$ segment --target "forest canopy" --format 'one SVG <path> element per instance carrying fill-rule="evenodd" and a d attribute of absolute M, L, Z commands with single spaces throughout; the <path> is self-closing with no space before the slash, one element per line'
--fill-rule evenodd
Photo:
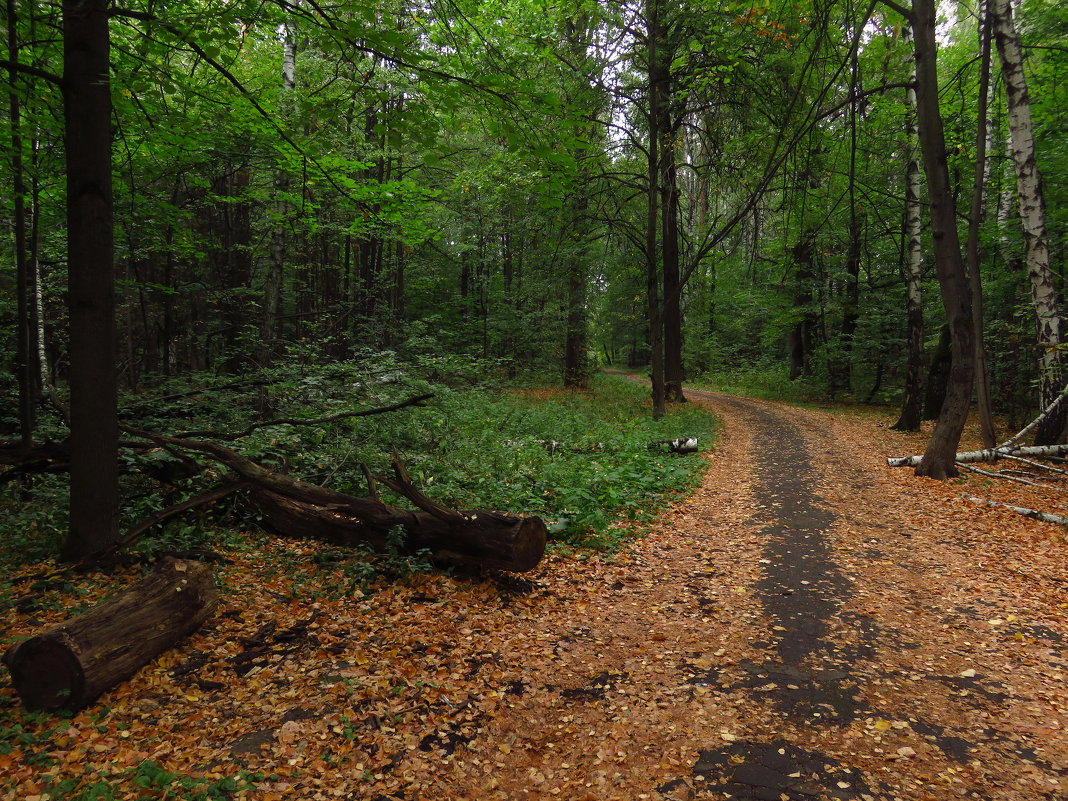
<path fill-rule="evenodd" d="M 654 417 L 683 396 L 682 381 L 703 378 L 754 389 L 901 405 L 903 429 L 972 398 L 1016 429 L 1058 396 L 1064 384 L 1060 311 L 1066 224 L 1068 11 L 1052 0 L 981 4 L 790 2 L 447 2 L 319 5 L 311 0 L 117 5 L 102 0 L 66 5 L 8 0 L 6 7 L 5 193 L 1 307 L 3 430 L 26 445 L 70 431 L 72 518 L 113 540 L 116 474 L 119 394 L 145 398 L 179 376 L 245 376 L 286 365 L 327 364 L 383 352 L 407 362 L 453 356 L 490 360 L 503 379 L 542 374 L 579 389 L 604 365 L 650 371 Z M 937 478 L 951 471 L 958 430 L 943 429 Z M 1063 414 L 1038 439 L 1063 441 Z"/>

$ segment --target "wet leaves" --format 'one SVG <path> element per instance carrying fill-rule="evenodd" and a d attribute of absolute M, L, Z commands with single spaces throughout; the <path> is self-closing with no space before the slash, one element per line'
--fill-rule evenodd
<path fill-rule="evenodd" d="M 762 432 L 743 411 L 721 407 L 727 428 L 699 493 L 679 505 L 646 537 L 613 557 L 556 550 L 536 572 L 524 578 L 430 575 L 346 595 L 335 592 L 346 580 L 342 565 L 312 566 L 315 547 L 254 537 L 218 571 L 228 603 L 209 625 L 71 720 L 29 716 L 15 708 L 11 687 L 0 690 L 0 795 L 41 796 L 62 777 L 113 783 L 117 797 L 136 797 L 129 771 L 151 761 L 175 775 L 217 782 L 247 770 L 257 778 L 248 799 L 588 799 L 722 799 L 727 787 L 742 799 L 774 784 L 779 797 L 860 799 L 1040 801 L 1068 795 L 1067 566 L 1060 529 L 960 500 L 961 484 L 937 484 L 882 466 L 883 455 L 910 449 L 873 413 L 788 410 L 811 459 L 812 490 L 836 519 L 825 533 L 843 592 L 802 665 L 783 664 L 776 643 L 795 623 L 768 615 L 758 586 L 773 571 L 788 578 L 788 554 L 769 556 L 765 529 L 776 500 L 761 496 L 751 453 Z M 62 618 L 64 609 L 5 610 L 3 625 L 11 634 L 29 634 Z M 828 591 L 825 577 L 805 573 L 782 599 Z M 1020 505 L 1053 508 L 1017 494 L 1039 490 L 1013 487 Z M 786 712 L 775 700 L 786 693 L 799 700 Z M 129 582 L 122 573 L 107 581 L 111 590 Z"/>

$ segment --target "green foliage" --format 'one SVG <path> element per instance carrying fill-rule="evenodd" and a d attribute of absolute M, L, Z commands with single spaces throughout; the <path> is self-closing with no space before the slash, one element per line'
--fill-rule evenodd
<path fill-rule="evenodd" d="M 647 415 L 645 388 L 616 376 L 597 376 L 590 394 L 583 393 L 470 389 L 441 391 L 432 408 L 420 413 L 415 426 L 392 417 L 365 421 L 361 429 L 372 442 L 393 443 L 405 458 L 414 481 L 435 499 L 457 508 L 486 508 L 541 516 L 551 523 L 555 540 L 603 548 L 622 535 L 617 522 L 646 519 L 673 494 L 693 485 L 701 473 L 701 460 L 677 458 L 649 447 L 654 441 L 684 436 L 709 437 L 714 418 L 696 407 L 679 408 L 657 423 Z"/>
<path fill-rule="evenodd" d="M 172 772 L 153 760 L 146 760 L 120 773 L 87 775 L 76 778 L 54 779 L 45 783 L 52 798 L 62 798 L 71 801 L 117 801 L 121 799 L 134 799 L 138 801 L 230 801 L 237 793 L 255 791 L 255 782 L 262 779 L 259 775 L 242 770 L 232 776 L 214 780 Z"/>
<path fill-rule="evenodd" d="M 731 370 L 714 370 L 702 375 L 693 386 L 713 391 L 750 397 L 797 402 L 811 402 L 825 397 L 823 387 L 818 380 L 813 379 L 789 380 L 787 367 L 780 363 L 769 362 L 762 365 L 756 365 L 748 369 L 738 368 Z"/>

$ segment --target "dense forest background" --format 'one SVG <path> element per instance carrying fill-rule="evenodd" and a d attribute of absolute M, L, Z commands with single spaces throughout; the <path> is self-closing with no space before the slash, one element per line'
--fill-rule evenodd
<path fill-rule="evenodd" d="M 491 376 L 496 382 L 542 376 L 579 388 L 602 366 L 651 370 L 654 417 L 695 378 L 748 389 L 900 404 L 905 429 L 940 413 L 954 345 L 946 309 L 947 278 L 930 232 L 916 127 L 915 54 L 929 45 L 910 34 L 908 20 L 935 13 L 929 3 L 777 2 L 453 2 L 320 5 L 311 1 L 61 5 L 7 0 L 3 255 L 0 280 L 2 430 L 24 442 L 66 436 L 57 408 L 70 407 L 73 452 L 108 453 L 110 384 L 117 383 L 128 421 L 177 386 L 215 386 L 260 374 L 248 415 L 268 420 L 299 377 L 334 362 L 361 366 L 351 375 Z M 937 38 L 937 92 L 919 80 L 925 170 L 940 162 L 971 285 L 980 399 L 1014 428 L 1032 418 L 1063 386 L 1058 295 L 1063 284 L 1068 158 L 1068 11 L 1052 0 L 941 5 Z M 924 86 L 945 137 L 939 149 L 922 118 Z M 115 513 L 72 504 L 72 516 Z M 1031 151 L 1019 122 L 1026 110 Z M 87 481 L 101 481 L 98 458 Z"/>

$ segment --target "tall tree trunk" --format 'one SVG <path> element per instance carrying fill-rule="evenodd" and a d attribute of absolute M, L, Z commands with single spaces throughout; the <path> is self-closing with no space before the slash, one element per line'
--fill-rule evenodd
<path fill-rule="evenodd" d="M 656 65 L 660 57 L 659 46 L 663 34 L 660 22 L 660 0 L 646 0 L 649 116 L 649 139 L 648 143 L 646 228 L 645 235 L 646 277 L 652 395 L 652 414 L 654 419 L 661 419 L 665 412 L 665 372 L 662 311 L 659 294 L 660 278 L 658 266 L 658 249 L 657 245 L 659 212 L 659 142 L 661 134 L 658 125 L 660 118 L 657 107 L 660 102 L 666 102 L 659 95 L 660 88 L 655 79 L 657 72 Z"/>
<path fill-rule="evenodd" d="M 282 164 L 276 168 L 273 181 L 274 200 L 272 204 L 272 228 L 270 240 L 268 265 L 264 283 L 261 328 L 261 362 L 266 362 L 275 351 L 280 334 L 279 319 L 285 265 L 287 253 L 286 230 L 289 207 L 285 197 L 289 189 L 290 177 L 288 171 Z M 281 116 L 286 120 L 295 86 L 296 52 L 296 37 L 293 22 L 288 20 L 283 24 L 281 32 L 283 49 L 282 74 L 282 93 L 280 103 Z"/>
<path fill-rule="evenodd" d="M 14 259 L 16 274 L 17 311 L 16 332 L 16 356 L 19 392 L 20 439 L 26 446 L 32 445 L 36 423 L 36 411 L 38 388 L 36 301 L 36 271 L 27 256 L 26 233 L 25 185 L 22 155 L 21 113 L 16 66 L 19 62 L 19 44 L 15 4 L 14 0 L 6 0 L 9 73 L 9 116 L 13 202 Z"/>
<path fill-rule="evenodd" d="M 988 173 L 987 166 L 986 147 L 988 139 L 987 105 L 990 71 L 990 30 L 989 17 L 984 8 L 980 13 L 980 81 L 978 97 L 976 143 L 976 157 L 966 250 L 967 262 L 972 298 L 972 315 L 975 334 L 975 385 L 982 440 L 985 448 L 992 448 L 997 444 L 993 421 L 984 341 L 983 300 L 979 235 L 983 214 L 986 177 Z"/>
<path fill-rule="evenodd" d="M 226 222 L 226 240 L 228 245 L 225 257 L 228 263 L 229 292 L 225 305 L 227 327 L 225 371 L 232 373 L 240 372 L 247 358 L 245 330 L 250 314 L 248 291 L 251 282 L 253 266 L 251 216 L 247 193 L 251 180 L 250 170 L 244 165 L 239 165 L 228 182 L 228 203 L 222 204 Z"/>
<path fill-rule="evenodd" d="M 663 302 L 665 399 L 674 402 L 686 402 L 682 386 L 684 378 L 680 259 L 679 244 L 679 195 L 676 160 L 676 126 L 672 123 L 670 103 L 672 93 L 669 51 L 657 49 L 659 56 L 655 63 L 655 73 L 650 82 L 658 87 L 656 109 L 659 119 L 657 126 L 661 141 L 659 149 L 660 165 L 660 178 L 661 240 L 663 267 Z"/>
<path fill-rule="evenodd" d="M 815 233 L 810 230 L 803 230 L 798 241 L 792 249 L 792 255 L 795 266 L 793 305 L 797 320 L 788 335 L 789 376 L 791 380 L 796 380 L 810 373 L 810 360 L 813 332 L 816 326 L 816 322 L 812 309 L 813 297 L 812 293 L 813 271 L 812 267 Z"/>
<path fill-rule="evenodd" d="M 64 556 L 73 560 L 104 549 L 118 538 L 118 443 L 115 348 L 112 181 L 108 11 L 108 0 L 83 0 L 63 4 L 65 145 L 67 162 L 68 294 L 70 325 L 70 523 Z"/>
<path fill-rule="evenodd" d="M 938 97 L 934 0 L 914 0 L 912 23 L 915 43 L 917 84 L 917 121 L 930 202 L 935 260 L 941 295 L 951 332 L 952 361 L 946 395 L 936 426 L 916 473 L 942 480 L 957 474 L 954 458 L 968 413 L 974 374 L 974 347 L 969 286 L 956 227 L 955 209 L 950 189 L 943 127 Z"/>
<path fill-rule="evenodd" d="M 573 244 L 568 250 L 566 318 L 563 381 L 564 387 L 585 389 L 589 384 L 587 295 L 589 267 L 588 207 L 589 203 L 588 190 L 592 176 L 589 169 L 588 146 L 580 145 L 571 150 L 578 169 L 569 204 L 570 218 L 567 223 Z M 588 15 L 577 14 L 566 22 L 565 35 L 572 64 L 586 63 L 591 29 Z M 576 103 L 576 97 L 568 97 L 568 103 Z"/>
<path fill-rule="evenodd" d="M 845 302 L 843 306 L 839 345 L 839 352 L 833 362 L 830 378 L 832 396 L 839 390 L 850 392 L 852 388 L 852 356 L 855 334 L 859 318 L 859 280 L 861 261 L 861 232 L 856 199 L 857 113 L 857 94 L 859 90 L 859 71 L 856 53 L 851 57 L 851 81 L 849 119 L 850 141 L 850 154 L 848 172 L 849 221 L 848 233 L 849 237 L 845 263 L 846 275 Z"/>
<path fill-rule="evenodd" d="M 918 431 L 921 425 L 923 393 L 923 309 L 921 292 L 923 273 L 921 185 L 916 114 L 915 69 L 913 71 L 913 84 L 906 89 L 906 112 L 907 148 L 905 230 L 906 275 L 907 349 L 907 365 L 904 397 L 899 418 L 892 428 L 904 431 Z"/>
<path fill-rule="evenodd" d="M 1010 0 L 990 0 L 990 9 L 1006 93 L 1009 116 L 1009 127 L 1019 200 L 1020 217 L 1023 229 L 1032 301 L 1036 316 L 1040 379 L 1039 408 L 1046 408 L 1055 400 L 1064 385 L 1065 370 L 1060 351 L 1063 340 L 1062 324 L 1050 264 L 1049 245 L 1046 229 L 1044 196 L 1041 176 L 1036 162 L 1029 95 L 1023 67 L 1023 57 L 1013 19 Z M 1062 403 L 1060 412 L 1041 425 L 1035 436 L 1035 444 L 1050 444 L 1061 440 L 1067 411 Z"/>

